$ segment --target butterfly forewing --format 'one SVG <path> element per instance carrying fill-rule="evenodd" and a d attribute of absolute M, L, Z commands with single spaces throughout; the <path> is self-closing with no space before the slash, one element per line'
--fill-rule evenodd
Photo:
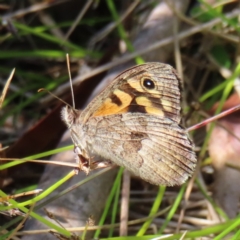
<path fill-rule="evenodd" d="M 179 123 L 180 121 L 180 113 L 181 109 L 180 104 L 181 93 L 180 95 L 181 82 L 173 68 L 169 65 L 158 63 L 149 63 L 134 67 L 120 74 L 113 83 L 98 96 L 91 104 L 93 109 L 92 116 L 99 116 L 110 115 L 129 112 L 134 112 L 147 113 L 170 118 Z M 103 100 L 101 104 L 99 104 L 99 99 Z"/>

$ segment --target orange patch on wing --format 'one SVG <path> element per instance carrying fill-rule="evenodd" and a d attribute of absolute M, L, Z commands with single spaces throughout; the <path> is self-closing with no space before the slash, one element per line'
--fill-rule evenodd
<path fill-rule="evenodd" d="M 162 99 L 161 98 L 161 102 L 165 111 L 172 112 L 172 103 L 169 101 Z"/>
<path fill-rule="evenodd" d="M 151 101 L 150 99 L 149 101 L 149 98 L 142 96 L 138 96 L 140 97 L 136 97 L 136 99 L 135 99 L 137 104 L 143 106 L 152 106 L 153 105 Z"/>
<path fill-rule="evenodd" d="M 127 93 L 122 91 L 118 89 L 116 89 L 116 91 L 115 89 L 111 98 L 111 96 L 106 99 L 101 106 L 93 115 L 94 116 L 99 116 L 110 115 L 120 113 L 124 113 L 128 111 L 128 107 L 130 104 L 133 98 L 132 96 Z M 120 101 L 120 105 L 119 103 L 115 103 L 114 100 L 117 97 Z"/>
<path fill-rule="evenodd" d="M 154 107 L 145 107 L 146 112 L 150 114 L 156 115 L 162 117 L 166 116 L 165 115 L 162 109 Z"/>
<path fill-rule="evenodd" d="M 127 81 L 127 82 L 132 88 L 137 90 L 139 92 L 144 92 L 144 90 L 141 85 L 140 81 L 135 79 L 130 79 L 128 80 Z"/>
<path fill-rule="evenodd" d="M 147 97 L 141 96 L 136 98 L 136 103 L 141 106 L 144 106 L 145 108 L 146 113 L 157 115 L 163 117 L 165 116 L 164 113 L 163 109 L 159 108 L 161 107 L 158 108 L 155 106 L 154 105 Z M 160 104 L 159 105 L 160 107 Z"/>

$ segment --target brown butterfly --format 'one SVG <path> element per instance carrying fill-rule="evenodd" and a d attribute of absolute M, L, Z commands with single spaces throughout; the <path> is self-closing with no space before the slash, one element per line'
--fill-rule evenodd
<path fill-rule="evenodd" d="M 153 184 L 170 186 L 183 184 L 193 172 L 196 164 L 196 156 L 193 148 L 193 144 L 189 138 L 186 130 L 180 125 L 181 117 L 180 113 L 181 111 L 180 103 L 181 95 L 181 81 L 176 72 L 171 66 L 160 63 L 147 63 L 141 65 L 135 66 L 123 72 L 102 92 L 93 100 L 89 104 L 82 112 L 67 106 L 62 109 L 62 119 L 70 130 L 71 136 L 79 162 L 79 168 L 87 173 L 93 169 L 108 166 L 108 161 L 93 161 L 94 156 L 98 156 L 124 167 L 141 178 Z"/>

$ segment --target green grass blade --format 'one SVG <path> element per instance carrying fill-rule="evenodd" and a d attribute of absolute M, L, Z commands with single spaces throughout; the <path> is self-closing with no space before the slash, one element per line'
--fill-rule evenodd
<path fill-rule="evenodd" d="M 176 211 L 183 197 L 184 191 L 185 193 L 186 187 L 188 185 L 184 184 L 181 188 L 176 199 L 175 200 L 172 207 L 167 216 L 165 221 L 158 232 L 158 234 L 162 234 L 164 230 L 172 218 Z"/>
<path fill-rule="evenodd" d="M 121 167 L 119 170 L 115 180 L 113 186 L 109 195 L 105 206 L 104 211 L 101 218 L 99 222 L 99 226 L 101 226 L 103 225 L 105 221 L 112 202 L 117 189 L 121 179 L 123 172 L 124 168 Z M 99 238 L 101 231 L 99 228 L 95 233 L 94 236 L 94 238 Z"/>
<path fill-rule="evenodd" d="M 165 191 L 166 187 L 162 186 L 160 186 L 158 192 L 151 210 L 149 216 L 151 216 L 157 213 L 161 204 Z M 153 220 L 154 219 L 149 219 L 151 220 L 146 221 L 140 229 L 136 235 L 137 236 L 143 236 L 149 227 Z"/>

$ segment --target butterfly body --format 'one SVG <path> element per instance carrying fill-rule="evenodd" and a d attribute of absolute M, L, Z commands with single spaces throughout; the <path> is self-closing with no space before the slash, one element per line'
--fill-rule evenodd
<path fill-rule="evenodd" d="M 183 183 L 191 175 L 196 164 L 196 157 L 193 149 L 193 145 L 185 129 L 180 126 L 181 117 L 180 96 L 181 83 L 173 68 L 169 65 L 158 63 L 148 63 L 128 69 L 121 74 L 101 93 L 89 104 L 83 112 L 67 107 L 63 108 L 62 113 L 62 118 L 69 128 L 76 152 L 83 165 L 82 169 L 87 172 L 91 170 L 91 163 L 95 156 L 99 156 L 126 168 L 136 175 L 149 182 L 158 185 L 178 185 Z"/>

